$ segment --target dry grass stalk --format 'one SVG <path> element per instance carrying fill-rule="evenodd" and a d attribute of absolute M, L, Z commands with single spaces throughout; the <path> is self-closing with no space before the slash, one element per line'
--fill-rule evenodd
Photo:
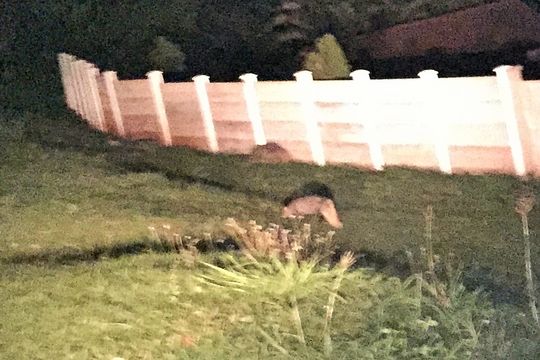
<path fill-rule="evenodd" d="M 317 234 L 313 235 L 309 224 L 304 224 L 300 230 L 294 232 L 283 228 L 276 224 L 270 224 L 265 230 L 253 220 L 248 222 L 247 227 L 242 227 L 234 218 L 228 218 L 225 223 L 225 231 L 236 240 L 243 253 L 248 256 L 252 256 L 258 258 L 276 256 L 280 258 L 303 260 L 316 256 L 323 258 L 324 257 L 332 254 L 335 247 L 335 241 L 333 237 L 336 232 L 330 231 L 323 237 Z"/>
<path fill-rule="evenodd" d="M 323 331 L 323 340 L 324 352 L 326 356 L 330 356 L 332 349 L 332 343 L 330 333 L 330 325 L 333 315 L 335 305 L 335 301 L 345 273 L 355 262 L 355 258 L 353 252 L 347 252 L 343 255 L 342 255 L 336 267 L 340 270 L 332 286 L 329 296 L 326 308 L 326 313 Z"/>
<path fill-rule="evenodd" d="M 427 248 L 421 248 L 421 256 L 427 260 L 427 271 L 425 271 L 425 279 L 422 271 L 418 271 L 418 280 L 421 284 L 420 287 L 428 292 L 431 296 L 435 298 L 442 307 L 449 307 L 451 304 L 450 298 L 447 293 L 447 288 L 445 284 L 438 279 L 435 269 L 436 264 L 439 262 L 439 256 L 435 255 L 433 251 L 433 239 L 432 232 L 434 216 L 432 205 L 428 205 L 424 213 L 425 225 L 425 231 L 424 236 L 426 240 L 426 244 Z M 413 257 L 408 255 L 411 259 Z"/>
<path fill-rule="evenodd" d="M 524 250 L 525 272 L 527 283 L 527 289 L 531 313 L 534 320 L 538 327 L 540 327 L 540 323 L 537 306 L 538 302 L 536 295 L 536 291 L 532 271 L 531 253 L 530 244 L 530 235 L 528 221 L 528 215 L 534 206 L 536 199 L 534 194 L 530 188 L 522 188 L 518 194 L 516 199 L 515 210 L 520 216 L 522 225 L 522 230 L 524 242 Z"/>
<path fill-rule="evenodd" d="M 173 232 L 170 225 L 165 224 L 158 228 L 151 226 L 148 227 L 153 237 L 159 241 L 165 251 L 173 251 L 181 255 L 185 264 L 189 266 L 195 266 L 198 254 L 197 244 L 201 239 L 185 235 L 183 236 L 175 232 Z M 205 234 L 205 238 L 209 238 L 209 234 Z"/>

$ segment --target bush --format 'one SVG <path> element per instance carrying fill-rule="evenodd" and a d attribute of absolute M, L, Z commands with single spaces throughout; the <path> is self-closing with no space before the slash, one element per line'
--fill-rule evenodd
<path fill-rule="evenodd" d="M 330 79 L 335 79 L 348 78 L 351 71 L 351 68 L 341 47 L 334 36 L 330 34 L 326 34 L 316 41 L 316 50 L 307 54 L 304 63 L 304 68 L 312 72 L 314 79 L 319 79 L 323 80 Z"/>
<path fill-rule="evenodd" d="M 265 353 L 270 357 L 280 355 L 305 358 L 406 359 L 470 358 L 479 347 L 480 341 L 493 313 L 493 308 L 480 293 L 466 291 L 456 276 L 435 276 L 432 256 L 425 256 L 417 260 L 428 264 L 415 267 L 418 272 L 404 281 L 397 278 L 384 276 L 365 269 L 348 271 L 354 262 L 352 253 L 345 253 L 334 267 L 321 262 L 320 251 L 303 252 L 316 237 L 307 230 L 289 231 L 272 226 L 266 231 L 252 221 L 246 230 L 230 218 L 226 225 L 240 244 L 243 256 L 238 257 L 228 254 L 221 258 L 221 265 L 202 263 L 208 270 L 195 276 L 210 291 L 217 288 L 219 296 L 226 296 L 240 305 L 234 310 L 237 316 L 246 319 L 238 330 L 245 344 L 247 334 L 256 334 L 251 340 L 252 344 L 259 347 L 259 353 Z M 330 245 L 325 245 L 322 253 L 329 253 Z M 284 230 L 285 237 L 280 236 Z"/>
<path fill-rule="evenodd" d="M 154 49 L 150 52 L 148 56 L 151 66 L 156 70 L 160 70 L 164 72 L 178 73 L 185 70 L 185 55 L 180 49 L 180 47 L 162 36 L 158 36 L 155 41 Z"/>

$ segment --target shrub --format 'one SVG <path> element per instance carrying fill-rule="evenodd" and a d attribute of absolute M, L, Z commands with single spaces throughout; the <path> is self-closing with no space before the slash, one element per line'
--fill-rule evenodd
<path fill-rule="evenodd" d="M 323 342 L 324 354 L 329 355 L 332 351 L 332 344 L 330 328 L 338 292 L 347 270 L 354 262 L 352 253 L 345 253 L 335 267 L 330 269 L 317 266 L 318 260 L 314 259 L 299 261 L 295 257 L 293 252 L 287 260 L 282 260 L 272 254 L 265 260 L 258 260 L 253 257 L 237 259 L 230 255 L 225 257 L 226 262 L 224 267 L 220 267 L 207 263 L 202 263 L 210 269 L 207 273 L 197 276 L 198 280 L 207 285 L 217 287 L 225 291 L 244 294 L 249 298 L 259 300 L 251 303 L 252 314 L 258 334 L 273 348 L 283 354 L 290 355 L 283 338 L 287 336 L 294 339 L 306 351 L 307 341 L 300 307 L 300 303 L 311 297 L 315 297 L 321 294 L 327 294 L 327 299 L 320 338 Z"/>
<path fill-rule="evenodd" d="M 351 68 L 341 47 L 334 36 L 330 34 L 326 34 L 316 41 L 316 50 L 307 54 L 304 61 L 304 69 L 312 71 L 314 79 L 319 79 L 323 80 L 328 79 L 333 79 L 348 78 L 351 71 Z"/>
<path fill-rule="evenodd" d="M 176 73 L 185 70 L 185 55 L 180 49 L 180 47 L 162 36 L 158 36 L 155 41 L 153 50 L 149 53 L 148 58 L 152 67 L 156 70 L 160 70 L 164 72 L 169 72 Z"/>
<path fill-rule="evenodd" d="M 310 250 L 302 254 L 303 249 L 310 249 L 314 236 L 305 225 L 301 230 L 291 231 L 272 225 L 266 230 L 252 221 L 245 229 L 231 218 L 227 222 L 230 233 L 235 235 L 245 256 L 237 257 L 229 254 L 222 258 L 220 266 L 202 262 L 207 271 L 195 277 L 209 289 L 216 288 L 223 297 L 227 294 L 241 304 L 239 317 L 253 319 L 241 325 L 257 335 L 258 340 L 253 342 L 269 351 L 292 357 L 321 358 L 347 356 L 351 358 L 368 359 L 396 358 L 409 359 L 468 358 L 474 353 L 494 310 L 480 293 L 467 292 L 457 276 L 440 276 L 434 272 L 439 265 L 430 249 L 412 265 L 418 272 L 404 281 L 362 269 L 352 272 L 348 271 L 354 261 L 352 253 L 346 253 L 334 267 L 322 263 L 320 254 L 328 251 Z M 432 214 L 428 212 L 427 217 L 430 222 Z"/>

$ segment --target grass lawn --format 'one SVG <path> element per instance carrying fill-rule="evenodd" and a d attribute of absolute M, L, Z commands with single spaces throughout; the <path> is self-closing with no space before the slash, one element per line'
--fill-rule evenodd
<path fill-rule="evenodd" d="M 344 227 L 335 234 L 342 249 L 365 255 L 359 264 L 395 272 L 404 265 L 404 251 L 425 247 L 423 212 L 429 204 L 434 208 L 433 249 L 444 258 L 451 255 L 467 267 L 463 278 L 468 287 L 484 286 L 498 302 L 523 305 L 523 255 L 520 220 L 514 211 L 514 193 L 522 182 L 510 176 L 451 176 L 405 169 L 391 169 L 377 173 L 344 167 L 321 167 L 305 164 L 252 164 L 237 156 L 214 156 L 182 148 L 164 148 L 142 142 L 110 146 L 103 135 L 90 131 L 72 115 L 60 114 L 52 118 L 35 115 L 5 115 L 0 122 L 0 346 L 0 354 L 7 359 L 94 358 L 156 359 L 279 358 L 284 354 L 256 345 L 261 342 L 252 310 L 258 300 L 231 295 L 199 285 L 195 276 L 204 270 L 185 265 L 176 254 L 164 252 L 150 236 L 148 227 L 168 224 L 181 234 L 222 236 L 223 221 L 230 216 L 242 221 L 253 219 L 261 224 L 280 223 L 280 201 L 308 181 L 319 181 L 332 187 Z M 387 329 L 374 318 L 362 318 L 362 306 L 370 307 L 361 301 L 367 289 L 352 285 L 354 278 L 373 283 L 373 298 L 392 299 L 398 285 L 383 284 L 376 276 L 358 269 L 343 286 L 348 303 L 336 305 L 336 353 L 342 358 L 356 358 L 370 352 L 360 344 L 383 344 L 367 336 L 369 325 Z M 496 332 L 505 342 L 511 332 L 516 343 L 500 354 L 517 358 L 538 358 L 537 335 L 518 318 L 503 321 L 509 330 Z M 538 280 L 540 273 L 540 247 L 536 238 L 540 228 L 540 209 L 537 205 L 529 215 L 532 234 L 534 272 Z M 303 303 L 309 329 L 315 329 L 324 300 Z M 326 224 L 308 218 L 316 232 L 329 230 Z M 305 334 L 317 350 L 317 330 Z M 534 180 L 530 185 L 539 194 L 540 182 Z M 315 359 L 315 352 L 294 352 Z M 502 345 L 493 339 L 492 350 Z"/>

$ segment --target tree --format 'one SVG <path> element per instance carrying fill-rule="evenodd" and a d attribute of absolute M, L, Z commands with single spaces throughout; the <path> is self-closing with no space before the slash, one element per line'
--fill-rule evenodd
<path fill-rule="evenodd" d="M 308 53 L 304 61 L 304 68 L 308 70 L 312 71 L 314 79 L 331 79 L 348 78 L 351 71 L 351 68 L 341 47 L 334 36 L 330 34 L 326 34 L 316 41 L 316 50 L 312 52 Z"/>
<path fill-rule="evenodd" d="M 306 49 L 313 38 L 310 38 L 310 32 L 311 28 L 308 21 L 309 17 L 309 8 L 303 5 L 301 1 L 282 0 L 272 21 L 274 36 L 274 43 L 276 56 L 274 60 L 275 65 L 280 67 L 289 77 L 292 72 L 297 70 L 302 61 Z"/>
<path fill-rule="evenodd" d="M 273 41 L 271 20 L 273 11 L 278 0 L 272 0 L 241 2 L 234 0 L 202 0 L 196 18 L 197 33 L 190 39 L 189 43 L 182 47 L 187 55 L 186 64 L 192 74 L 207 74 L 214 80 L 227 81 L 236 81 L 241 73 L 252 72 L 259 74 L 266 73 L 265 68 L 269 68 L 268 61 L 274 50 L 270 45 Z"/>
<path fill-rule="evenodd" d="M 297 1 L 283 0 L 281 4 L 278 8 L 277 13 L 273 19 L 273 25 L 277 41 L 284 45 L 293 46 L 304 45 L 307 41 L 307 35 L 308 25 L 302 20 L 302 14 L 304 11 L 301 4 Z"/>
<path fill-rule="evenodd" d="M 185 54 L 181 51 L 179 46 L 173 43 L 162 36 L 158 36 L 155 40 L 155 44 L 153 50 L 148 55 L 149 62 L 154 69 L 165 72 L 178 73 L 186 69 L 184 64 L 185 58 Z"/>

